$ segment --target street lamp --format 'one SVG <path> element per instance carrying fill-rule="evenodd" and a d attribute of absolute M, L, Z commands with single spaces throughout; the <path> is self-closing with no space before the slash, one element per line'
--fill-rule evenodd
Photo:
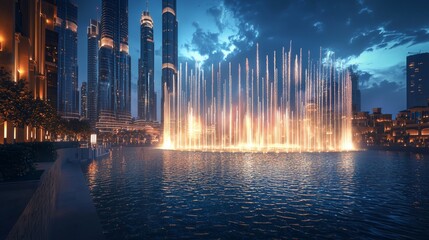
<path fill-rule="evenodd" d="M 95 159 L 96 148 L 97 144 L 97 134 L 91 134 L 90 139 L 91 146 L 93 151 L 93 159 Z"/>

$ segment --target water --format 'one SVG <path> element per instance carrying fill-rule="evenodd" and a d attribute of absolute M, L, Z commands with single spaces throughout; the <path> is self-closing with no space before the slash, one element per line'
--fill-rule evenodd
<path fill-rule="evenodd" d="M 199 238 L 336 238 L 353 238 L 429 239 L 429 156 L 401 153 L 379 152 L 321 153 L 278 153 L 214 153 L 166 151 L 147 148 L 119 148 L 112 151 L 110 158 L 92 162 L 83 168 L 107 239 Z"/>

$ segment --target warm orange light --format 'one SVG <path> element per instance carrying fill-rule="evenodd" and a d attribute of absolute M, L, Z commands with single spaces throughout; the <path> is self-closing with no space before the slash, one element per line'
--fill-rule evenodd
<path fill-rule="evenodd" d="M 7 121 L 5 121 L 4 124 L 4 139 L 8 138 L 7 137 Z"/>
<path fill-rule="evenodd" d="M 0 35 L 0 51 L 3 51 L 3 39 Z"/>

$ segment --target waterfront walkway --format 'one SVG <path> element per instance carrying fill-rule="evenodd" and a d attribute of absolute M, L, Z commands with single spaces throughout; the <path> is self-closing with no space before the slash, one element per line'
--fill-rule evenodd
<path fill-rule="evenodd" d="M 100 223 L 84 176 L 81 169 L 80 162 L 76 149 L 65 149 L 57 152 L 59 153 L 58 159 L 62 159 L 60 186 L 57 199 L 53 222 L 52 235 L 51 239 L 60 239 L 64 240 L 71 239 L 104 239 L 102 232 L 102 228 Z"/>
<path fill-rule="evenodd" d="M 13 183 L 0 184 L 0 192 L 1 196 L 0 201 L 0 239 L 60 239 L 64 240 L 73 239 L 104 239 L 102 228 L 92 201 L 85 177 L 82 172 L 80 159 L 82 159 L 77 148 L 70 148 L 57 150 L 58 156 L 55 163 L 42 164 L 38 166 L 38 169 L 44 169 L 45 171 L 40 181 L 29 181 Z"/>

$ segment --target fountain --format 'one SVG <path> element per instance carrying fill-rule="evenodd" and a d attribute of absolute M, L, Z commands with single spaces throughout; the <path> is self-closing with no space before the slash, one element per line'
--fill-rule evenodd
<path fill-rule="evenodd" d="M 216 69 L 212 64 L 208 79 L 204 70 L 197 65 L 189 71 L 187 63 L 183 70 L 181 63 L 177 76 L 177 81 L 173 81 L 172 89 L 163 85 L 164 100 L 164 148 L 179 150 L 226 151 L 296 152 L 311 151 L 347 151 L 353 149 L 351 120 L 352 116 L 351 97 L 351 82 L 348 70 L 337 61 L 329 58 L 322 61 L 321 53 L 318 61 L 311 60 L 309 51 L 305 70 L 303 67 L 303 57 L 302 50 L 294 56 L 292 52 L 292 43 L 288 51 L 282 49 L 280 70 L 278 67 L 276 51 L 270 64 L 268 54 L 265 59 L 265 75 L 261 76 L 259 53 L 259 45 L 256 46 L 256 69 L 251 69 L 247 58 L 244 67 L 238 65 L 236 78 L 233 78 L 233 70 L 231 62 L 225 67 L 220 62 Z M 222 71 L 223 67 L 229 71 L 225 79 Z"/>

